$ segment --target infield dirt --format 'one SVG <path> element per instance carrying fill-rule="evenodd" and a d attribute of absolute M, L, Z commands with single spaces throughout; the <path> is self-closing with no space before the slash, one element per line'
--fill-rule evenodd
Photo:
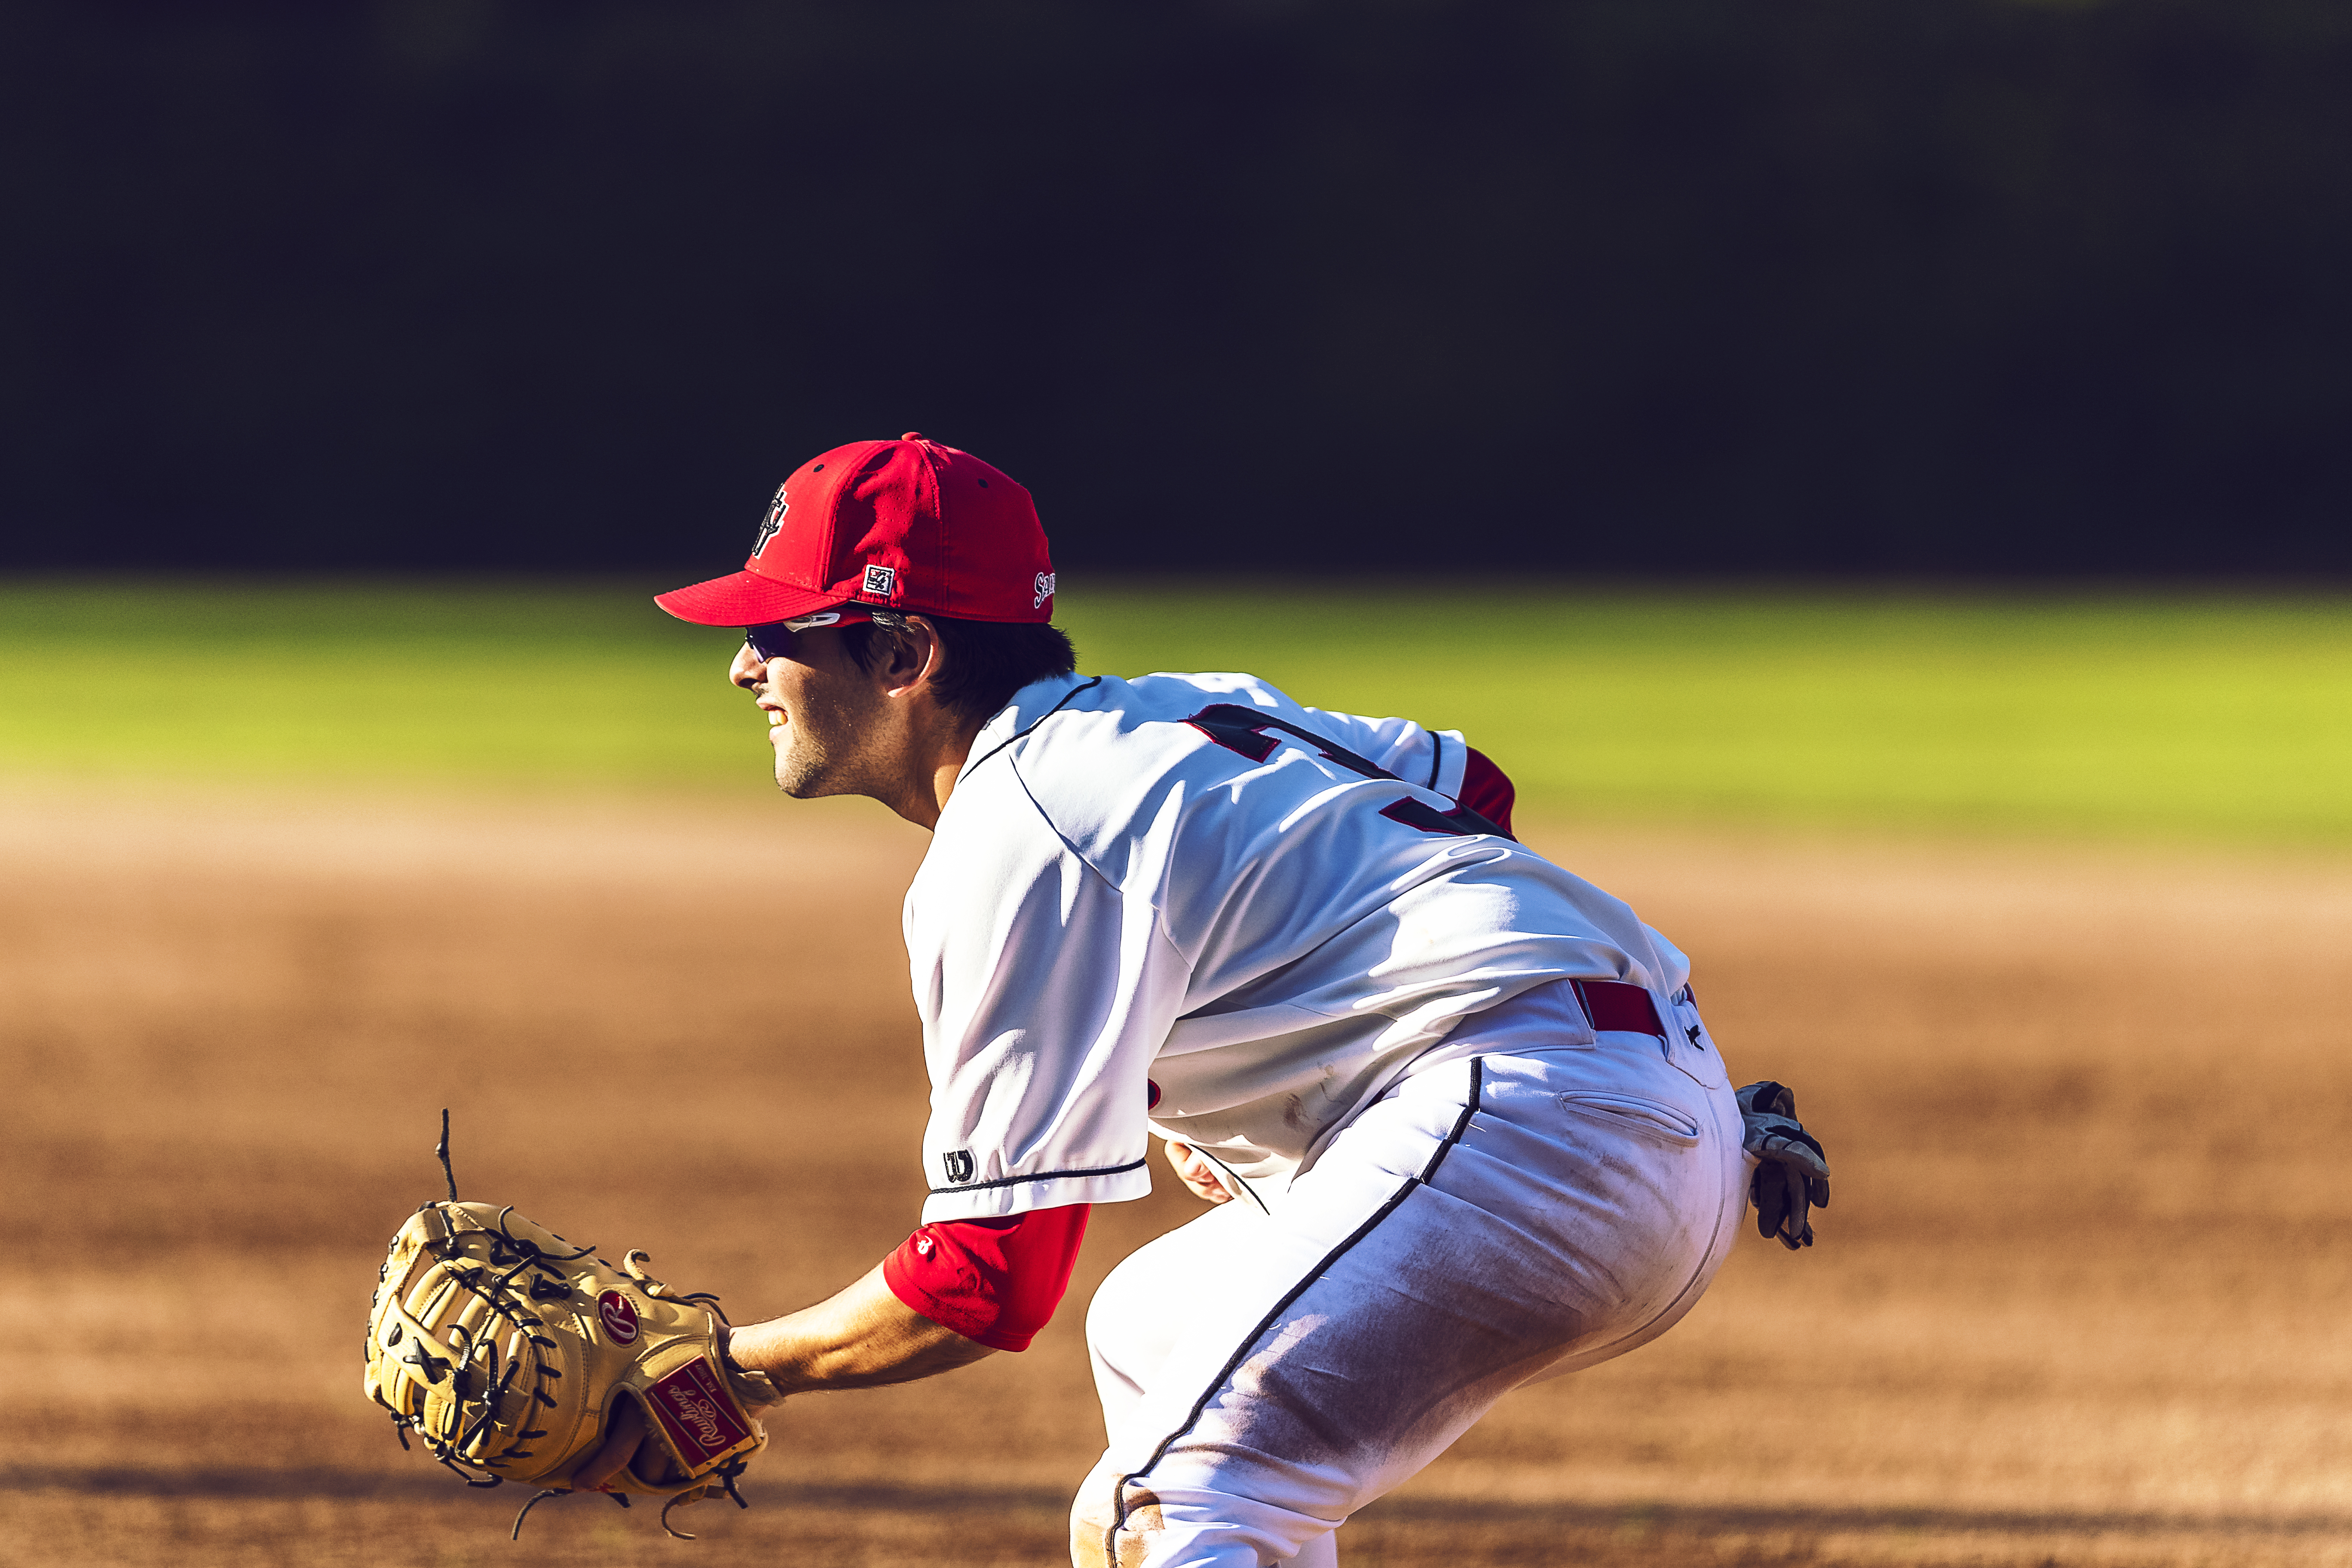
<path fill-rule="evenodd" d="M 719 1290 L 740 1320 L 803 1305 L 866 1269 L 915 1223 L 924 1083 L 896 920 L 925 836 L 858 805 L 407 805 L 314 796 L 168 799 L 24 790 L 0 800 L 0 1028 L 8 1068 L 0 1332 L 0 1563 L 1049 1563 L 1063 1560 L 1063 1509 L 1101 1440 L 1078 1331 L 1092 1286 L 1129 1248 L 1195 1211 L 1165 1173 L 1152 1199 L 1097 1211 L 1070 1300 L 1035 1349 L 912 1388 L 790 1401 L 747 1488 L 751 1511 L 709 1503 L 677 1515 L 699 1543 L 662 1541 L 650 1512 L 575 1497 L 543 1505 L 509 1546 L 517 1489 L 472 1493 L 395 1439 L 358 1390 L 362 1318 L 385 1238 L 440 1180 L 430 1152 L 440 1107 L 453 1107 L 460 1186 L 608 1248 L 643 1246 L 681 1287 Z M 1512 1396 L 1439 1464 L 1349 1524 L 1349 1563 L 2352 1563 L 2352 863 L 2210 854 L 1599 831 L 1554 821 L 1528 837 L 1634 906 L 1694 954 L 1696 986 L 1737 1076 L 1786 1079 L 1832 1152 L 1837 1189 L 1816 1250 L 1793 1258 L 1749 1235 L 1689 1321 L 1633 1357 Z"/>

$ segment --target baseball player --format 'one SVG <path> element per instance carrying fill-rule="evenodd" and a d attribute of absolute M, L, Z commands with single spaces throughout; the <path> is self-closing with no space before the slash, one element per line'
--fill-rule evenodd
<path fill-rule="evenodd" d="M 1152 1141 L 1209 1211 L 1125 1259 L 1096 1295 L 1086 1326 L 1108 1441 L 1072 1508 L 1076 1563 L 1335 1563 L 1337 1527 L 1438 1455 L 1507 1391 L 1633 1350 L 1685 1315 L 1725 1259 L 1752 1184 L 1763 1229 L 1801 1247 L 1829 1173 L 1778 1084 L 1735 1092 L 1694 997 L 1685 957 L 1616 900 L 1515 841 L 1509 781 L 1457 732 L 1311 709 L 1248 674 L 1084 676 L 1052 617 L 1056 577 L 1028 492 L 973 456 L 914 435 L 834 448 L 793 472 L 776 494 L 744 570 L 658 596 L 684 620 L 748 628 L 729 676 L 767 720 L 777 785 L 791 797 L 866 795 L 934 834 L 905 903 L 904 928 L 932 1089 L 920 1157 L 929 1193 L 919 1228 L 862 1279 L 815 1307 L 733 1331 L 729 1353 L 785 1394 L 919 1379 L 1030 1343 L 1063 1297 L 1091 1207 L 1150 1191 Z M 625 1415 L 576 1484 L 591 1489 L 631 1461 L 636 1431 Z"/>

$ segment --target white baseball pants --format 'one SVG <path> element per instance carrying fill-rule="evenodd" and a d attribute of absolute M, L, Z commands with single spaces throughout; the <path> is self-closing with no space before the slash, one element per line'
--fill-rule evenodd
<path fill-rule="evenodd" d="M 1284 1193 L 1238 1197 L 1138 1250 L 1108 1277 L 1090 1305 L 1087 1331 L 1110 1441 L 1073 1507 L 1076 1563 L 1231 1568 L 1337 1563 L 1333 1532 L 1352 1512 L 1419 1471 L 1512 1387 L 1600 1363 L 1655 1338 L 1687 1312 L 1726 1258 L 1743 1214 L 1748 1173 L 1738 1108 L 1710 1047 L 1694 1073 L 1670 1064 L 1654 1037 L 1604 1033 L 1596 1047 L 1527 1050 L 1448 1061 L 1404 1079 L 1352 1121 Z"/>

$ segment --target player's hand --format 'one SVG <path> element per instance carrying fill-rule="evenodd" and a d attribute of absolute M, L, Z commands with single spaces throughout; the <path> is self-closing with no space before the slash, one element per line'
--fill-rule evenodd
<path fill-rule="evenodd" d="M 601 1490 L 619 1476 L 625 1466 L 634 1469 L 639 1479 L 650 1485 L 681 1484 L 686 1479 L 660 1442 L 650 1435 L 644 1408 L 634 1398 L 620 1398 L 611 1428 L 600 1447 L 572 1473 L 572 1490 Z"/>
<path fill-rule="evenodd" d="M 1216 1165 L 1188 1143 L 1171 1140 L 1165 1146 L 1168 1160 L 1179 1177 L 1194 1194 L 1213 1204 L 1222 1204 L 1231 1201 L 1234 1195 Z"/>
<path fill-rule="evenodd" d="M 732 1375 L 746 1373 L 746 1369 L 732 1356 L 731 1342 L 735 1331 L 732 1326 L 722 1322 L 718 1327 L 718 1344 L 720 1359 L 747 1410 L 755 1414 L 781 1402 L 784 1395 L 771 1384 L 765 1386 L 764 1392 L 750 1385 L 766 1383 L 762 1377 Z"/>
<path fill-rule="evenodd" d="M 1793 1090 L 1767 1079 L 1737 1090 L 1745 1125 L 1744 1148 L 1759 1163 L 1750 1186 L 1760 1236 L 1777 1238 L 1791 1251 L 1814 1244 L 1808 1208 L 1829 1206 L 1829 1172 L 1822 1143 L 1796 1120 Z"/>

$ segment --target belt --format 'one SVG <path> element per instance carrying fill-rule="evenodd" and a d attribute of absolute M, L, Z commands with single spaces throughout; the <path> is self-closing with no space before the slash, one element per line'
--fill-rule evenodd
<path fill-rule="evenodd" d="M 1664 1040 L 1669 1037 L 1655 1008 L 1653 995 L 1643 987 L 1625 983 L 1575 979 L 1570 983 L 1588 1020 L 1596 1032 L 1634 1032 L 1651 1035 Z M 1687 985 L 1675 999 L 1686 1002 L 1696 1001 Z"/>

